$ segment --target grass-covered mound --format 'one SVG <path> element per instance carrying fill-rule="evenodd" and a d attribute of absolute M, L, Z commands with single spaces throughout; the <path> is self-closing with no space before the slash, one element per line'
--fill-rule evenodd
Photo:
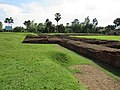
<path fill-rule="evenodd" d="M 94 65 L 98 67 L 95 63 L 90 60 L 79 55 L 71 51 L 56 44 L 22 44 L 22 42 L 27 34 L 25 33 L 0 33 L 0 90 L 85 90 L 84 86 L 73 76 L 73 73 L 80 72 L 79 70 L 75 69 L 70 69 L 69 67 L 79 64 L 89 64 Z M 103 68 L 100 68 L 103 70 L 108 74 L 111 76 L 115 77 L 120 80 L 120 76 L 119 78 L 120 73 L 115 71 L 116 72 L 112 73 Z"/>
<path fill-rule="evenodd" d="M 31 44 L 22 44 L 23 39 L 25 38 L 26 34 L 22 33 L 0 33 L 0 90 L 84 90 L 85 88 L 79 83 L 78 82 L 72 74 L 68 71 L 67 67 L 78 63 L 91 63 L 91 61 L 85 61 L 85 58 L 81 57 L 78 55 L 58 45 L 54 44 L 43 44 L 39 45 Z M 82 62 L 78 62 L 81 58 Z"/>

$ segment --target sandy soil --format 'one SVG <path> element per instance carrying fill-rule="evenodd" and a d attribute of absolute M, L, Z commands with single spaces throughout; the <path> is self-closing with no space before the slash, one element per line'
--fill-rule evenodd
<path fill-rule="evenodd" d="M 120 81 L 118 81 L 114 79 L 106 74 L 104 74 L 106 73 L 102 71 L 98 68 L 94 66 L 88 65 L 76 65 L 69 68 L 78 69 L 80 70 L 80 73 L 75 73 L 74 76 L 85 85 L 86 85 L 86 86 L 88 90 L 120 90 Z"/>

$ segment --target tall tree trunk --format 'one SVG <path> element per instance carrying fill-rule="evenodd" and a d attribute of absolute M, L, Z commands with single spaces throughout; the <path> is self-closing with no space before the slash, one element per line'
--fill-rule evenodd
<path fill-rule="evenodd" d="M 57 34 L 58 32 L 58 20 L 57 22 Z"/>

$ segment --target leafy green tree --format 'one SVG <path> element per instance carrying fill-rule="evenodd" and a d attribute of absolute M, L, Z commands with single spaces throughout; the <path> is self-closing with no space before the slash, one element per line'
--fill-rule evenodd
<path fill-rule="evenodd" d="M 35 32 L 33 33 L 37 32 L 37 23 L 33 23 L 35 22 L 33 21 L 27 20 L 29 21 L 26 21 L 23 23 L 26 27 L 27 32 Z"/>
<path fill-rule="evenodd" d="M 56 13 L 55 15 L 55 19 L 57 22 L 57 33 L 58 31 L 58 22 L 61 18 L 61 14 L 60 13 Z"/>
<path fill-rule="evenodd" d="M 74 19 L 74 22 L 73 20 L 72 25 L 79 24 L 79 20 L 78 19 Z"/>
<path fill-rule="evenodd" d="M 116 25 L 116 29 L 119 25 L 120 27 L 120 18 L 116 18 L 118 19 L 115 19 L 113 23 Z"/>
<path fill-rule="evenodd" d="M 51 27 L 50 26 L 50 31 L 51 33 L 55 33 L 56 27 L 53 23 Z"/>
<path fill-rule="evenodd" d="M 3 25 L 1 21 L 0 22 L 0 32 L 2 29 Z"/>
<path fill-rule="evenodd" d="M 91 23 L 88 25 L 88 30 L 87 28 L 88 31 L 86 32 L 90 33 L 94 33 L 95 31 L 94 25 Z"/>
<path fill-rule="evenodd" d="M 27 22 L 26 20 L 23 24 L 26 26 L 26 30 L 29 32 L 30 31 L 31 21 L 29 19 Z"/>
<path fill-rule="evenodd" d="M 106 34 L 110 34 L 108 33 L 114 34 L 115 30 L 115 25 L 109 25 L 105 27 L 105 31 L 103 32 Z"/>
<path fill-rule="evenodd" d="M 4 20 L 5 23 L 9 23 L 9 18 L 5 18 L 5 22 Z"/>
<path fill-rule="evenodd" d="M 105 29 L 112 30 L 116 29 L 115 28 L 115 26 L 113 25 L 109 25 L 105 27 Z"/>
<path fill-rule="evenodd" d="M 34 21 L 31 21 L 30 28 L 30 30 L 28 31 L 36 33 L 37 31 L 37 23 L 34 23 Z"/>
<path fill-rule="evenodd" d="M 72 27 L 71 25 L 72 31 L 72 32 L 76 33 L 80 33 L 82 30 L 82 25 L 80 23 L 78 19 L 74 19 L 73 23 L 72 21 Z"/>
<path fill-rule="evenodd" d="M 25 29 L 22 27 L 18 27 L 18 26 L 14 28 L 13 31 L 14 32 L 25 32 Z"/>
<path fill-rule="evenodd" d="M 45 33 L 50 33 L 50 29 L 52 25 L 52 22 L 48 19 L 46 19 L 45 24 Z"/>
<path fill-rule="evenodd" d="M 88 15 L 87 18 L 85 18 L 84 24 L 87 25 L 91 24 L 90 23 L 90 20 Z"/>
<path fill-rule="evenodd" d="M 69 23 L 66 23 L 66 27 L 70 26 L 69 25 Z"/>
<path fill-rule="evenodd" d="M 40 33 L 44 32 L 45 26 L 43 23 L 39 23 L 37 26 L 37 31 Z"/>
<path fill-rule="evenodd" d="M 89 27 L 90 23 L 90 20 L 88 15 L 86 19 L 85 17 L 85 21 L 83 23 L 83 27 L 82 32 L 87 33 L 91 30 L 89 30 L 90 25 Z"/>
<path fill-rule="evenodd" d="M 71 33 L 71 27 L 69 23 L 66 23 L 65 32 L 69 33 L 70 31 Z"/>
<path fill-rule="evenodd" d="M 105 30 L 106 32 L 105 27 L 96 27 L 96 32 L 95 30 L 96 33 L 105 34 Z"/>
<path fill-rule="evenodd" d="M 4 22 L 9 24 L 14 23 L 14 19 L 13 21 L 12 17 L 8 18 L 5 18 L 5 21 Z"/>
<path fill-rule="evenodd" d="M 12 30 L 12 25 L 14 23 L 14 19 L 13 21 L 12 17 L 9 18 L 5 18 L 5 21 L 3 21 L 7 24 L 5 28 L 6 29 L 8 28 L 6 27 L 11 27 L 11 28 L 8 29 Z"/>
<path fill-rule="evenodd" d="M 61 33 L 65 33 L 65 28 L 63 24 L 59 24 L 61 25 L 58 25 L 58 32 Z"/>

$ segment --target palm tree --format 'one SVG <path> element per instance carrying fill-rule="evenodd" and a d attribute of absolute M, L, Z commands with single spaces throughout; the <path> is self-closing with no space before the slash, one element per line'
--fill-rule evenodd
<path fill-rule="evenodd" d="M 55 19 L 57 22 L 57 33 L 58 31 L 58 22 L 61 18 L 61 14 L 60 13 L 56 13 L 55 15 Z"/>

